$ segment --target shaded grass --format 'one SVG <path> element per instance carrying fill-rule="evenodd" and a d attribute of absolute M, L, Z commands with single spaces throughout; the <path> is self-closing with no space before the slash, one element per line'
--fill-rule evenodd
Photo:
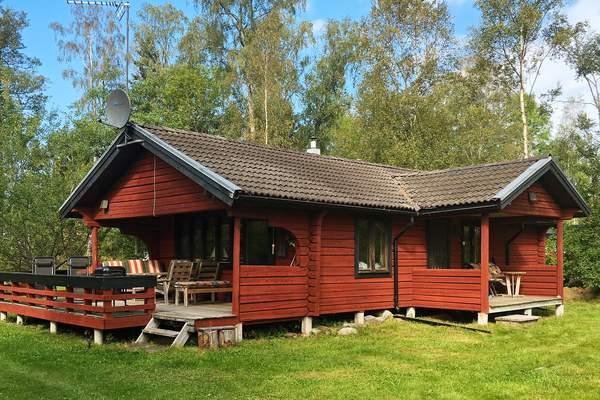
<path fill-rule="evenodd" d="M 317 399 L 328 398 L 361 399 L 373 398 L 492 399 L 516 398 L 539 399 L 559 398 L 578 399 L 597 399 L 600 393 L 600 302 L 568 303 L 564 319 L 549 317 L 528 328 L 491 325 L 492 334 L 481 334 L 448 327 L 437 327 L 400 321 L 392 321 L 360 330 L 358 335 L 349 337 L 323 336 L 308 338 L 261 338 L 245 341 L 241 346 L 215 351 L 201 351 L 193 347 L 177 350 L 162 350 L 150 352 L 123 344 L 113 344 L 89 348 L 83 337 L 69 334 L 50 335 L 39 327 L 0 324 L 0 398 L 21 399 L 37 398 L 52 399 L 74 398 L 115 399 L 193 398 L 254 399 Z"/>

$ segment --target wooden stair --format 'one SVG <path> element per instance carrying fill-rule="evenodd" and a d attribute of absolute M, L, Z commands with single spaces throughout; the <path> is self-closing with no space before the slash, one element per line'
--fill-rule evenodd
<path fill-rule="evenodd" d="M 173 340 L 170 347 L 183 347 L 189 339 L 191 333 L 195 331 L 194 327 L 187 322 L 173 321 L 168 319 L 164 319 L 154 316 L 142 331 L 135 343 L 138 344 L 148 343 L 151 337 L 165 337 Z M 165 325 L 165 321 L 168 321 L 168 327 L 160 327 Z"/>

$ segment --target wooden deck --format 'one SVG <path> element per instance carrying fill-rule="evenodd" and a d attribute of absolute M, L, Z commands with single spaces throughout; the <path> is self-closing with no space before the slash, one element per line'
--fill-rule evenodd
<path fill-rule="evenodd" d="M 528 295 L 510 296 L 506 295 L 504 296 L 496 296 L 491 298 L 489 302 L 490 306 L 490 314 L 514 311 L 531 309 L 535 308 L 555 306 L 563 304 L 561 297 L 543 296 L 532 296 Z"/>
<path fill-rule="evenodd" d="M 152 316 L 162 319 L 183 322 L 189 322 L 197 325 L 204 320 L 208 320 L 231 319 L 236 317 L 232 312 L 232 303 L 214 303 L 192 304 L 187 307 L 182 305 L 166 304 L 157 301 L 156 305 L 156 309 Z"/>

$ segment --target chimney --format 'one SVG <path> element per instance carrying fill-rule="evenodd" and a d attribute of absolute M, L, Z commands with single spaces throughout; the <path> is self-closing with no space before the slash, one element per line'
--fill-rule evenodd
<path fill-rule="evenodd" d="M 317 140 L 315 137 L 311 137 L 310 141 L 310 145 L 309 148 L 307 148 L 306 152 L 311 154 L 315 154 L 320 155 L 321 153 L 321 151 L 317 144 Z"/>

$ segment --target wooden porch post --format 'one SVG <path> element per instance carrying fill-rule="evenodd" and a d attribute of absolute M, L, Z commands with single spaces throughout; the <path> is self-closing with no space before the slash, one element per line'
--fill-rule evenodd
<path fill-rule="evenodd" d="M 480 316 L 479 321 L 482 322 L 487 323 L 487 316 L 489 312 L 489 237 L 489 214 L 484 214 L 481 218 L 481 235 L 480 246 L 481 244 L 480 254 L 481 258 L 480 263 L 481 281 Z"/>
<path fill-rule="evenodd" d="M 240 231 L 241 224 L 240 217 L 234 217 L 233 245 L 233 253 L 232 294 L 232 311 L 234 315 L 239 316 L 240 283 L 240 236 L 241 238 Z"/>
<path fill-rule="evenodd" d="M 98 227 L 97 225 L 93 225 L 92 227 L 91 225 L 91 269 L 93 272 L 98 265 L 99 258 L 98 249 Z"/>
<path fill-rule="evenodd" d="M 564 243 L 563 239 L 564 233 L 564 220 L 559 220 L 556 225 L 557 243 L 557 295 L 563 298 L 564 292 L 563 288 L 564 262 Z"/>

